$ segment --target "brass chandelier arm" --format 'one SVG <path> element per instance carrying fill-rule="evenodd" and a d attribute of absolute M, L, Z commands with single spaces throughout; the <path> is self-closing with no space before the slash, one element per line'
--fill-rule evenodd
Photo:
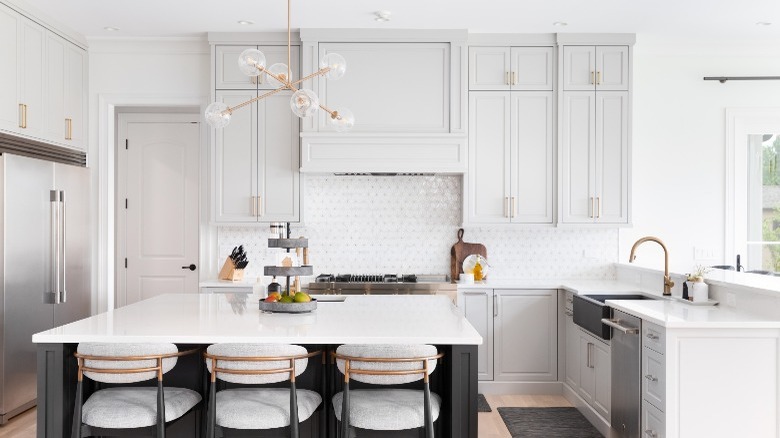
<path fill-rule="evenodd" d="M 330 67 L 326 67 L 322 69 L 302 78 L 296 81 L 291 83 L 290 85 L 296 85 L 312 78 L 323 75 L 330 71 L 331 69 Z"/>
<path fill-rule="evenodd" d="M 288 87 L 284 86 L 268 92 L 246 101 L 229 108 L 225 110 L 228 114 L 232 114 L 233 110 L 238 109 L 251 104 L 264 98 L 278 93 L 287 89 Z"/>
<path fill-rule="evenodd" d="M 243 107 L 284 90 L 298 91 L 298 89 L 295 85 L 315 77 L 325 74 L 330 71 L 330 67 L 323 68 L 318 71 L 298 80 L 299 81 L 291 82 L 285 80 L 281 77 L 272 73 L 265 69 L 258 66 L 257 69 L 264 72 L 283 84 L 281 87 L 241 103 L 229 108 L 225 111 L 232 114 L 232 111 Z M 331 117 L 335 117 L 333 111 L 319 104 L 319 107 L 329 113 Z"/>

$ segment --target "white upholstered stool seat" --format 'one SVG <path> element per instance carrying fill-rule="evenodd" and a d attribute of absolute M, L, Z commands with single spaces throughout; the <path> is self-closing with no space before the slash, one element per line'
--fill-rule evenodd
<path fill-rule="evenodd" d="M 156 424 L 157 412 L 156 406 L 157 400 L 157 387 L 151 387 L 125 388 L 111 388 L 100 390 L 92 394 L 82 407 L 82 419 L 84 424 L 96 427 L 114 429 L 134 428 L 151 426 Z M 197 392 L 184 388 L 164 387 L 165 422 L 170 422 L 182 416 L 200 402 L 201 396 Z"/>
<path fill-rule="evenodd" d="M 365 389 L 361 390 L 350 390 L 350 403 L 349 424 L 357 428 L 375 430 L 401 430 L 417 428 L 421 428 L 425 426 L 423 407 L 424 394 L 422 390 L 398 389 Z M 436 421 L 439 416 L 441 405 L 441 399 L 436 393 L 431 393 L 432 420 Z M 341 414 L 342 408 L 343 392 L 334 395 L 333 401 L 334 411 Z"/>
<path fill-rule="evenodd" d="M 216 425 L 236 429 L 268 429 L 285 427 L 290 425 L 290 388 L 239 388 L 219 391 L 216 395 Z M 296 393 L 297 397 L 298 415 L 299 421 L 306 421 L 315 411 L 322 401 L 321 395 L 313 391 L 298 389 Z"/>

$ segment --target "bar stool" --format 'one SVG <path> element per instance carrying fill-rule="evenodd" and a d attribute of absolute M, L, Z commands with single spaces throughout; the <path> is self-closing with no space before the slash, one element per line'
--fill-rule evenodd
<path fill-rule="evenodd" d="M 401 430 L 425 427 L 425 436 L 430 438 L 434 436 L 433 423 L 438 418 L 441 407 L 441 398 L 429 389 L 429 375 L 434 371 L 438 359 L 443 358 L 443 353 L 437 353 L 436 347 L 431 345 L 341 345 L 334 354 L 337 366 L 344 376 L 344 390 L 334 395 L 332 401 L 335 414 L 341 422 L 341 438 L 350 438 L 350 427 L 374 430 Z M 350 380 L 371 384 L 386 385 L 398 385 L 423 380 L 423 390 L 405 389 L 358 389 L 350 390 Z"/>
<path fill-rule="evenodd" d="M 124 435 L 164 437 L 166 424 L 178 420 L 201 402 L 201 396 L 197 392 L 186 388 L 164 387 L 162 377 L 176 365 L 179 356 L 195 353 L 198 349 L 179 352 L 175 344 L 130 343 L 126 344 L 102 343 L 80 343 L 74 356 L 78 359 L 78 380 L 75 401 L 72 437 L 77 438 L 92 436 L 115 436 Z M 111 384 L 131 384 L 157 378 L 157 387 L 116 386 L 96 391 L 82 405 L 84 376 L 96 382 Z"/>
<path fill-rule="evenodd" d="M 208 347 L 204 355 L 210 375 L 210 383 L 206 431 L 208 438 L 223 436 L 225 430 L 236 429 L 271 429 L 289 427 L 291 437 L 295 438 L 299 437 L 299 422 L 305 421 L 311 417 L 323 400 L 319 393 L 310 390 L 296 389 L 296 377 L 301 375 L 307 368 L 309 358 L 320 355 L 321 351 L 308 352 L 304 347 L 295 345 L 249 344 L 215 344 Z M 269 384 L 290 381 L 290 388 L 261 388 L 257 387 L 226 389 L 216 392 L 216 379 L 235 384 Z"/>

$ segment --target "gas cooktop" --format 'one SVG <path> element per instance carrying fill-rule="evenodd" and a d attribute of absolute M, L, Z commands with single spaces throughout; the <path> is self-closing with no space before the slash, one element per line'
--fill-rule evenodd
<path fill-rule="evenodd" d="M 396 274 L 336 274 L 322 274 L 317 276 L 315 281 L 318 283 L 337 282 L 342 283 L 417 283 L 417 276 L 413 274 L 404 274 L 400 275 Z"/>

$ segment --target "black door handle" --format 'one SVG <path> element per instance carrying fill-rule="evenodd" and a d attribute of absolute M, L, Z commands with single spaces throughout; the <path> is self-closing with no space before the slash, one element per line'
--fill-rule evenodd
<path fill-rule="evenodd" d="M 195 264 L 191 264 L 188 266 L 182 266 L 182 269 L 189 269 L 191 271 L 195 271 L 197 267 L 196 266 Z"/>

